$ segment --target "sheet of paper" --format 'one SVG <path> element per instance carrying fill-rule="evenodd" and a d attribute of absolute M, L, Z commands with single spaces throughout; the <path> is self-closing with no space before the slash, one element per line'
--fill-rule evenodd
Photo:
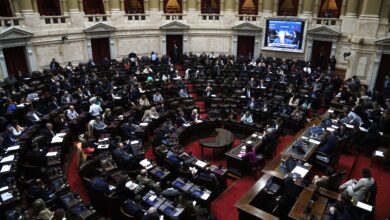
<path fill-rule="evenodd" d="M 192 125 L 188 123 L 184 123 L 183 126 L 188 127 L 190 127 Z"/>
<path fill-rule="evenodd" d="M 59 136 L 58 137 L 57 135 L 53 137 L 51 143 L 59 143 L 63 142 L 63 138 Z"/>
<path fill-rule="evenodd" d="M 109 138 L 102 138 L 104 139 L 99 139 L 99 142 L 102 142 L 109 141 Z"/>
<path fill-rule="evenodd" d="M 139 125 L 144 127 L 148 126 L 148 123 L 140 123 Z"/>
<path fill-rule="evenodd" d="M 294 173 L 299 174 L 303 179 L 305 176 L 309 171 L 309 170 L 304 168 L 300 166 L 296 166 L 291 172 L 292 173 Z"/>
<path fill-rule="evenodd" d="M 252 137 L 255 137 L 253 138 L 257 137 L 257 134 L 252 134 Z"/>
<path fill-rule="evenodd" d="M 375 156 L 384 157 L 384 152 L 380 151 L 375 151 Z"/>
<path fill-rule="evenodd" d="M 373 208 L 372 206 L 362 202 L 358 201 L 356 205 L 357 207 L 361 208 L 370 212 L 374 209 Z"/>
<path fill-rule="evenodd" d="M 133 140 L 135 141 L 131 141 L 130 144 L 133 145 L 140 143 L 139 142 L 139 140 Z"/>
<path fill-rule="evenodd" d="M 0 173 L 2 173 L 7 172 L 11 170 L 11 165 L 3 165 L 0 171 Z"/>
<path fill-rule="evenodd" d="M 305 136 L 302 136 L 301 139 L 306 140 L 309 138 Z"/>
<path fill-rule="evenodd" d="M 2 158 L 2 161 L 1 159 L 0 163 L 4 163 L 12 161 L 15 159 L 15 155 L 9 155 L 9 156 Z"/>
<path fill-rule="evenodd" d="M 12 193 L 8 192 L 4 192 L 6 193 L 1 194 L 1 198 L 3 202 L 7 201 L 8 200 L 13 198 L 13 197 Z"/>
<path fill-rule="evenodd" d="M 338 129 L 339 127 L 335 125 L 331 125 L 332 128 L 334 129 Z"/>
<path fill-rule="evenodd" d="M 349 128 L 354 128 L 354 126 L 350 124 L 346 124 L 345 122 L 346 127 Z"/>
<path fill-rule="evenodd" d="M 203 168 L 208 164 L 200 160 L 197 160 L 197 162 L 195 164 L 200 167 Z"/>
<path fill-rule="evenodd" d="M 210 197 L 210 194 L 208 193 L 203 193 L 203 196 L 202 194 L 201 199 L 206 200 Z"/>
<path fill-rule="evenodd" d="M 252 141 L 248 141 L 245 143 L 249 144 L 252 144 Z"/>
<path fill-rule="evenodd" d="M 202 123 L 204 121 L 200 120 L 197 120 L 194 122 L 198 123 Z"/>
<path fill-rule="evenodd" d="M 364 132 L 368 132 L 368 129 L 367 129 L 363 127 L 359 127 L 359 130 Z"/>
<path fill-rule="evenodd" d="M 147 167 L 151 165 L 151 162 L 149 160 L 145 159 L 141 161 L 140 160 L 139 164 L 144 167 Z"/>
<path fill-rule="evenodd" d="M 333 109 L 329 109 L 328 112 L 329 113 L 334 113 L 334 110 Z"/>
<path fill-rule="evenodd" d="M 153 195 L 149 197 L 150 202 L 151 201 L 153 201 L 158 197 L 156 195 Z"/>
<path fill-rule="evenodd" d="M 8 151 L 12 151 L 19 150 L 20 149 L 20 145 L 17 145 L 9 147 L 5 150 Z"/>
<path fill-rule="evenodd" d="M 317 145 L 321 143 L 321 142 L 313 139 L 309 139 L 309 142 Z"/>
<path fill-rule="evenodd" d="M 98 147 L 96 148 L 101 149 L 108 149 L 109 147 L 109 145 L 107 144 L 105 145 L 98 145 Z"/>
<path fill-rule="evenodd" d="M 2 187 L 0 188 L 0 192 L 8 190 L 10 188 L 7 186 Z"/>
<path fill-rule="evenodd" d="M 55 151 L 53 152 L 49 152 L 45 155 L 48 157 L 55 156 L 59 153 Z"/>
<path fill-rule="evenodd" d="M 335 131 L 335 129 L 330 127 L 327 127 L 326 130 L 331 132 Z"/>

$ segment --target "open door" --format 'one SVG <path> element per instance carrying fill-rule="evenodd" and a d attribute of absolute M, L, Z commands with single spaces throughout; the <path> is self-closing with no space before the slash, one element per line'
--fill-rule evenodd
<path fill-rule="evenodd" d="M 180 58 L 183 52 L 183 35 L 166 35 L 166 49 L 167 53 L 171 58 L 173 63 L 175 64 L 179 64 L 180 62 Z"/>
<path fill-rule="evenodd" d="M 377 80 L 376 78 L 375 88 L 380 91 L 382 91 L 384 86 L 385 77 L 388 73 L 389 75 L 390 63 L 390 55 L 388 54 L 382 54 L 382 56 L 380 66 L 378 71 Z"/>
<path fill-rule="evenodd" d="M 22 74 L 27 73 L 29 72 L 26 57 L 26 50 L 25 46 L 22 46 L 18 47 L 4 48 L 3 51 L 7 68 L 8 74 L 10 77 L 11 75 L 16 76 L 19 70 Z"/>
<path fill-rule="evenodd" d="M 311 60 L 313 66 L 316 67 L 320 66 L 322 70 L 323 69 L 327 69 L 330 61 L 330 57 L 332 48 L 332 42 L 314 40 L 313 43 L 312 53 Z"/>
<path fill-rule="evenodd" d="M 109 38 L 94 38 L 96 39 L 91 39 L 92 49 L 93 59 L 95 63 L 99 63 L 103 61 L 106 57 L 109 59 L 111 59 L 110 55 Z"/>
<path fill-rule="evenodd" d="M 249 56 L 253 57 L 254 53 L 255 36 L 238 36 L 237 49 L 237 56 Z"/>

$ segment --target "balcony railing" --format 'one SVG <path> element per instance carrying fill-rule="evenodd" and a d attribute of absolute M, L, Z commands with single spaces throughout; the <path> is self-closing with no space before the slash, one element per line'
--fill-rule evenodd
<path fill-rule="evenodd" d="M 19 26 L 23 25 L 23 22 L 24 18 L 20 17 L 0 17 L 0 27 L 6 28 L 8 27 L 15 26 Z"/>
<path fill-rule="evenodd" d="M 258 21 L 260 17 L 261 16 L 255 15 L 251 15 L 239 14 L 236 16 L 239 21 Z"/>
<path fill-rule="evenodd" d="M 200 20 L 218 21 L 220 21 L 222 16 L 219 14 L 201 14 L 200 16 L 199 14 Z"/>
<path fill-rule="evenodd" d="M 147 20 L 147 14 L 125 14 L 125 15 L 129 21 L 143 21 Z"/>
<path fill-rule="evenodd" d="M 163 19 L 168 20 L 183 20 L 184 16 L 184 14 L 164 14 L 163 17 Z"/>
<path fill-rule="evenodd" d="M 313 18 L 313 22 L 311 22 L 315 25 L 319 25 L 332 26 L 341 26 L 341 24 L 342 20 L 337 18 Z"/>
<path fill-rule="evenodd" d="M 110 16 L 102 14 L 101 14 L 98 14 L 94 15 L 85 15 L 86 21 L 89 22 L 104 22 L 108 21 L 108 17 Z"/>
<path fill-rule="evenodd" d="M 45 21 L 44 22 L 44 24 L 50 25 L 61 24 L 66 24 L 68 19 L 69 19 L 69 16 L 41 16 L 41 20 Z"/>

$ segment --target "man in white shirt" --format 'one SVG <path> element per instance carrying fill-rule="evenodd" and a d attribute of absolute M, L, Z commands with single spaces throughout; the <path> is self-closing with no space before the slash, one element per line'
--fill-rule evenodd
<path fill-rule="evenodd" d="M 75 110 L 74 106 L 73 105 L 69 106 L 69 109 L 68 109 L 66 114 L 69 120 L 73 120 L 77 118 L 79 115 Z"/>
<path fill-rule="evenodd" d="M 89 112 L 92 116 L 96 117 L 95 116 L 101 115 L 99 114 L 103 111 L 101 107 L 99 107 L 101 106 L 95 103 L 94 103 L 90 106 L 89 111 Z"/>

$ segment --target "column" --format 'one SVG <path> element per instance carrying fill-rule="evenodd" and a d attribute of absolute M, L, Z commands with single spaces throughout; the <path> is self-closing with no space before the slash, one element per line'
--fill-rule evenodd
<path fill-rule="evenodd" d="M 149 7 L 150 11 L 159 11 L 160 9 L 160 1 L 158 0 L 149 0 Z"/>
<path fill-rule="evenodd" d="M 79 9 L 78 0 L 67 0 L 68 7 L 68 11 L 71 12 L 79 12 Z"/>
<path fill-rule="evenodd" d="M 36 61 L 33 51 L 32 46 L 29 44 L 27 44 L 26 47 L 27 61 L 30 73 L 31 72 L 38 70 Z"/>
<path fill-rule="evenodd" d="M 263 13 L 272 14 L 273 10 L 274 0 L 263 0 Z"/>
<path fill-rule="evenodd" d="M 63 15 L 68 12 L 67 7 L 67 5 L 66 0 L 61 0 L 61 14 Z"/>
<path fill-rule="evenodd" d="M 331 52 L 331 56 L 335 56 L 336 55 L 337 47 L 337 39 L 335 38 L 336 39 L 332 39 L 332 45 Z"/>
<path fill-rule="evenodd" d="M 112 33 L 109 38 L 109 39 L 110 55 L 111 59 L 115 59 L 117 58 L 116 55 L 116 50 L 115 37 Z"/>
<path fill-rule="evenodd" d="M 361 16 L 378 17 L 379 17 L 379 13 L 382 1 L 383 0 L 363 0 L 363 6 Z"/>
<path fill-rule="evenodd" d="M 262 5 L 263 7 L 263 0 L 258 0 L 258 14 L 259 16 L 263 8 Z"/>
<path fill-rule="evenodd" d="M 371 79 L 368 80 L 368 88 L 371 90 L 373 90 L 375 86 L 377 79 L 378 73 L 380 66 L 382 55 L 382 47 L 378 49 L 377 48 L 376 55 L 374 61 L 373 70 L 371 75 Z"/>
<path fill-rule="evenodd" d="M 120 0 L 111 0 L 109 1 L 110 5 L 110 10 L 112 11 L 119 12 L 120 10 Z"/>
<path fill-rule="evenodd" d="M 125 5 L 124 5 L 124 0 L 120 0 L 120 9 L 121 11 L 125 11 Z M 147 10 L 145 6 L 145 10 Z M 146 5 L 145 5 L 146 6 Z M 126 13 L 126 12 L 125 12 Z"/>
<path fill-rule="evenodd" d="M 307 16 L 311 16 L 313 13 L 313 0 L 303 0 L 303 9 L 302 11 L 303 15 Z"/>
<path fill-rule="evenodd" d="M 5 58 L 3 53 L 3 49 L 1 47 L 0 49 L 0 80 L 3 80 L 8 77 L 8 71 L 6 65 Z"/>
<path fill-rule="evenodd" d="M 188 53 L 189 51 L 189 42 L 188 37 L 189 39 L 188 33 L 186 30 L 183 34 L 183 53 Z"/>
<path fill-rule="evenodd" d="M 187 11 L 196 11 L 197 9 L 197 1 L 199 0 L 187 0 Z"/>
<path fill-rule="evenodd" d="M 83 12 L 84 10 L 83 4 L 83 0 L 78 0 L 79 10 Z"/>
<path fill-rule="evenodd" d="M 384 0 L 384 4 L 383 2 L 380 12 L 380 18 L 384 19 L 388 19 L 389 18 L 390 6 L 389 8 L 390 4 L 390 0 Z"/>
<path fill-rule="evenodd" d="M 16 17 L 18 13 L 19 15 L 20 13 L 19 6 L 17 1 L 16 0 L 12 0 L 12 3 L 13 11 L 15 15 Z"/>
<path fill-rule="evenodd" d="M 87 49 L 87 53 L 88 59 L 93 59 L 93 55 L 92 48 L 91 38 L 89 37 L 87 37 L 86 43 Z"/>
<path fill-rule="evenodd" d="M 346 8 L 346 17 L 357 17 L 359 2 L 358 0 L 348 0 Z"/>
<path fill-rule="evenodd" d="M 225 5 L 224 10 L 228 12 L 234 12 L 235 4 L 235 0 L 226 0 L 224 1 Z"/>
<path fill-rule="evenodd" d="M 18 4 L 20 8 L 20 11 L 22 14 L 27 13 L 31 13 L 35 12 L 33 10 L 33 5 L 31 1 L 32 0 L 18 0 Z"/>
<path fill-rule="evenodd" d="M 306 45 L 305 61 L 310 61 L 311 59 L 312 52 L 313 46 L 313 38 L 311 36 L 307 36 Z"/>
<path fill-rule="evenodd" d="M 32 0 L 32 4 L 34 12 L 38 12 L 38 9 L 37 0 Z M 26 0 L 29 1 L 31 0 Z"/>
<path fill-rule="evenodd" d="M 110 14 L 110 10 L 109 1 L 108 0 L 104 0 L 103 2 L 104 4 L 104 8 L 105 14 Z"/>

